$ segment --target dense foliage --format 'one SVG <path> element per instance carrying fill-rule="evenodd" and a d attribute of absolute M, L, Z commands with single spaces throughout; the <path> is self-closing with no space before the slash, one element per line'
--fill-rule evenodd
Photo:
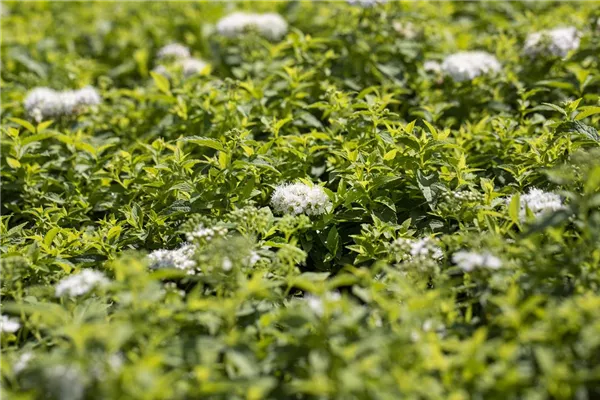
<path fill-rule="evenodd" d="M 592 2 L 296 2 L 176 2 L 2 2 L 1 252 L 2 256 L 2 396 L 8 399 L 435 399 L 596 399 L 600 397 L 600 135 L 600 4 Z M 101 104 L 55 108 L 51 117 L 23 103 L 34 87 L 48 87 L 57 92 L 41 94 L 59 102 L 86 86 L 96 87 Z M 562 26 L 576 27 L 566 47 L 539 47 L 552 37 L 527 35 Z M 238 15 L 218 25 L 220 19 L 239 10 L 283 16 Z M 463 69 L 465 61 L 487 63 L 484 69 Z M 238 28 L 254 18 L 255 27 Z"/>

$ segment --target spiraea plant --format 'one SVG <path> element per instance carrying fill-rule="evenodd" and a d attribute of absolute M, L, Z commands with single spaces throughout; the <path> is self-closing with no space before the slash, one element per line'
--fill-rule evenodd
<path fill-rule="evenodd" d="M 9 399 L 341 399 L 600 399 L 600 147 L 600 4 L 596 2 L 407 2 L 385 1 L 195 2 L 2 2 L 0 269 L 1 397 Z"/>

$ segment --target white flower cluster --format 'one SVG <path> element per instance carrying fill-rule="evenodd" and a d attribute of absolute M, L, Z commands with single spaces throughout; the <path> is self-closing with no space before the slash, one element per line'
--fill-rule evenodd
<path fill-rule="evenodd" d="M 250 255 L 247 260 L 247 262 L 249 266 L 254 266 L 259 260 L 260 262 L 261 257 L 257 252 L 253 251 L 251 251 Z"/>
<path fill-rule="evenodd" d="M 263 36 L 272 40 L 279 40 L 287 33 L 288 25 L 286 21 L 279 14 L 273 13 L 268 13 L 262 14 L 252 13 L 236 12 L 226 16 L 219 20 L 216 26 L 218 33 L 224 36 L 233 37 L 240 35 L 250 29 L 254 29 Z"/>
<path fill-rule="evenodd" d="M 445 194 L 444 197 L 447 201 L 451 199 L 461 202 L 475 202 L 480 201 L 484 198 L 481 194 L 466 190 L 461 191 L 457 191 Z"/>
<path fill-rule="evenodd" d="M 425 61 L 423 65 L 423 70 L 426 72 L 434 73 L 438 74 L 442 72 L 441 64 L 435 61 L 428 60 L 430 61 Z"/>
<path fill-rule="evenodd" d="M 294 184 L 285 184 L 277 186 L 271 198 L 271 204 L 277 213 L 284 214 L 288 214 L 297 215 L 301 214 L 312 215 L 320 215 L 326 213 L 331 207 L 331 203 L 325 191 L 319 186 L 310 186 L 299 182 Z"/>
<path fill-rule="evenodd" d="M 443 253 L 440 247 L 436 245 L 434 240 L 428 237 L 416 240 L 405 238 L 397 238 L 392 244 L 392 250 L 396 252 L 401 261 L 417 261 L 421 262 L 426 261 L 437 261 L 443 257 Z"/>
<path fill-rule="evenodd" d="M 503 265 L 500 259 L 488 253 L 479 253 L 467 251 L 458 251 L 452 255 L 452 260 L 458 267 L 467 272 L 472 271 L 477 268 L 490 269 L 494 270 L 498 269 Z"/>
<path fill-rule="evenodd" d="M 175 61 L 175 65 L 181 68 L 185 77 L 189 77 L 201 73 L 209 64 L 200 59 L 191 57 L 191 53 L 189 48 L 178 43 L 172 43 L 165 46 L 160 49 L 157 54 L 157 58 L 158 62 L 165 61 Z M 166 77 L 170 76 L 167 68 L 163 65 L 157 65 L 152 71 Z"/>
<path fill-rule="evenodd" d="M 163 65 L 156 65 L 152 70 L 152 72 L 156 73 L 163 76 L 167 78 L 170 78 L 170 74 L 167 68 Z"/>
<path fill-rule="evenodd" d="M 554 193 L 547 192 L 533 187 L 527 194 L 520 196 L 520 211 L 519 216 L 521 220 L 525 220 L 527 215 L 526 209 L 528 208 L 531 210 L 535 217 L 539 217 L 545 213 L 550 211 L 554 211 L 566 208 L 565 207 L 560 196 Z M 507 204 L 509 204 L 512 198 L 512 197 L 507 200 Z"/>
<path fill-rule="evenodd" d="M 458 82 L 471 80 L 478 76 L 490 73 L 498 73 L 501 69 L 501 65 L 494 55 L 481 51 L 469 51 L 465 52 L 460 52 L 446 57 L 441 65 L 442 72 Z"/>
<path fill-rule="evenodd" d="M 394 21 L 392 24 L 393 29 L 404 38 L 410 40 L 417 38 L 419 34 L 417 27 L 411 22 L 406 22 Z"/>
<path fill-rule="evenodd" d="M 375 5 L 383 4 L 387 2 L 387 0 L 347 0 L 348 4 L 353 6 L 370 7 L 377 6 Z"/>
<path fill-rule="evenodd" d="M 200 224 L 191 232 L 186 233 L 186 237 L 189 242 L 191 242 L 196 239 L 199 239 L 205 241 L 211 241 L 215 237 L 224 237 L 228 232 L 227 228 L 220 226 L 211 227 L 213 228 L 206 227 L 202 224 Z"/>
<path fill-rule="evenodd" d="M 233 264 L 229 257 L 224 257 L 221 265 L 223 270 L 225 271 L 229 271 L 232 269 L 233 265 Z"/>
<path fill-rule="evenodd" d="M 304 300 L 309 308 L 318 316 L 323 316 L 325 310 L 324 305 L 323 297 L 317 296 L 312 294 L 308 294 L 304 296 Z M 332 302 L 338 301 L 342 298 L 339 292 L 327 292 L 324 296 L 325 300 Z"/>
<path fill-rule="evenodd" d="M 21 354 L 18 359 L 14 362 L 13 366 L 13 370 L 15 374 L 18 374 L 27 368 L 30 362 L 34 357 L 33 353 L 29 351 L 28 351 Z"/>
<path fill-rule="evenodd" d="M 14 333 L 15 332 L 19 329 L 20 329 L 21 325 L 18 319 L 14 318 L 11 318 L 5 315 L 0 315 L 0 332 Z"/>
<path fill-rule="evenodd" d="M 84 107 L 97 105 L 101 103 L 101 98 L 96 89 L 88 86 L 79 90 L 56 91 L 46 87 L 41 87 L 35 88 L 29 92 L 24 101 L 24 106 L 28 114 L 38 121 L 48 117 L 55 117 L 63 115 L 68 115 L 76 113 Z"/>
<path fill-rule="evenodd" d="M 187 271 L 188 274 L 195 274 L 196 262 L 192 259 L 196 250 L 195 246 L 190 244 L 186 244 L 178 249 L 172 250 L 165 250 L 163 249 L 154 251 L 147 256 L 152 262 L 150 268 L 154 269 L 173 268 Z"/>
<path fill-rule="evenodd" d="M 194 58 L 189 58 L 181 61 L 180 63 L 183 73 L 185 77 L 189 77 L 201 73 L 209 64 L 200 59 Z"/>
<path fill-rule="evenodd" d="M 158 51 L 157 56 L 158 59 L 188 59 L 191 55 L 189 48 L 181 44 L 177 43 L 172 43 L 163 47 Z"/>
<path fill-rule="evenodd" d="M 72 365 L 54 365 L 45 369 L 45 377 L 47 388 L 50 393 L 48 397 L 53 398 L 75 400 L 83 399 L 85 392 L 84 377 L 79 367 Z"/>
<path fill-rule="evenodd" d="M 61 297 L 65 295 L 72 297 L 79 296 L 87 293 L 97 287 L 101 287 L 106 285 L 110 282 L 102 272 L 89 269 L 83 269 L 80 273 L 69 276 L 61 280 L 55 287 L 55 293 L 56 297 Z"/>
<path fill-rule="evenodd" d="M 529 34 L 525 42 L 523 51 L 527 55 L 533 57 L 540 55 L 550 55 L 565 58 L 570 51 L 578 48 L 580 44 L 580 34 L 575 27 L 565 27 L 550 30 L 546 30 Z"/>

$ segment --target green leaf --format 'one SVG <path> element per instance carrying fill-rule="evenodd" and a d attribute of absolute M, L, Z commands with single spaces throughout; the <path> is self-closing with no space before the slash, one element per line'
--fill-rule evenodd
<path fill-rule="evenodd" d="M 61 229 L 59 227 L 55 227 L 53 228 L 47 232 L 44 238 L 44 243 L 46 246 L 50 246 L 52 243 L 55 237 Z"/>
<path fill-rule="evenodd" d="M 9 120 L 18 124 L 26 129 L 30 132 L 32 133 L 36 133 L 36 130 L 34 126 L 29 122 L 25 120 L 17 118 L 9 118 Z"/>
<path fill-rule="evenodd" d="M 389 151 L 383 156 L 384 161 L 385 160 L 393 160 L 395 157 L 397 153 L 397 149 L 393 149 Z"/>
<path fill-rule="evenodd" d="M 583 123 L 579 121 L 567 121 L 560 124 L 556 129 L 556 133 L 562 133 L 577 134 L 582 135 L 586 137 L 591 140 L 600 141 L 600 136 L 596 129 Z"/>
<path fill-rule="evenodd" d="M 107 233 L 107 239 L 110 240 L 112 239 L 120 236 L 122 229 L 120 226 L 113 226 Z"/>
<path fill-rule="evenodd" d="M 538 232 L 542 232 L 550 227 L 554 227 L 558 226 L 562 224 L 568 220 L 571 214 L 568 210 L 559 210 L 554 212 L 549 213 L 542 217 L 538 218 L 529 225 L 526 235 L 528 236 Z"/>
<path fill-rule="evenodd" d="M 438 181 L 438 178 L 433 174 L 428 176 L 424 175 L 421 170 L 417 170 L 417 182 L 420 189 L 429 206 L 433 209 L 441 192 L 445 189 Z"/>
<path fill-rule="evenodd" d="M 170 89 L 170 83 L 168 79 L 164 76 L 158 73 L 154 72 L 149 72 L 152 77 L 156 85 L 160 91 L 168 95 L 170 95 L 171 94 Z"/>
<path fill-rule="evenodd" d="M 52 120 L 48 120 L 50 121 L 44 121 L 38 124 L 36 128 L 37 132 L 40 133 L 50 126 L 54 121 Z"/>
<path fill-rule="evenodd" d="M 512 223 L 519 224 L 520 218 L 520 211 L 521 207 L 520 200 L 520 194 L 518 193 L 514 195 L 513 195 L 510 202 L 509 207 L 509 215 L 511 219 Z"/>
<path fill-rule="evenodd" d="M 422 120 L 422 122 L 426 125 L 428 129 L 431 133 L 434 139 L 437 139 L 437 130 L 432 124 L 425 120 Z"/>
<path fill-rule="evenodd" d="M 44 132 L 46 133 L 40 133 L 33 135 L 27 137 L 22 140 L 21 143 L 24 146 L 30 143 L 41 141 L 51 137 L 55 136 L 54 134 L 49 132 Z"/>
<path fill-rule="evenodd" d="M 563 108 L 553 104 L 549 103 L 541 103 L 544 105 L 536 107 L 538 109 L 543 110 L 547 110 L 556 111 L 560 113 L 566 117 L 568 116 L 566 110 L 563 109 Z"/>
<path fill-rule="evenodd" d="M 580 112 L 575 116 L 575 120 L 580 120 L 590 116 L 593 115 L 600 113 L 600 107 L 594 106 L 590 106 L 592 107 L 582 107 Z"/>
<path fill-rule="evenodd" d="M 21 167 L 21 163 L 17 160 L 13 158 L 9 157 L 7 157 L 6 160 L 8 164 L 11 168 L 16 169 Z"/>
<path fill-rule="evenodd" d="M 340 244 L 340 237 L 338 232 L 335 226 L 329 230 L 325 244 L 330 253 L 334 255 L 336 254 L 339 248 Z"/>
<path fill-rule="evenodd" d="M 417 120 L 413 120 L 413 121 L 409 123 L 403 128 L 406 133 L 412 134 L 412 132 L 413 130 Z"/>
<path fill-rule="evenodd" d="M 222 143 L 214 139 L 204 137 L 194 136 L 187 137 L 181 138 L 176 141 L 181 142 L 191 143 L 221 151 L 224 151 L 225 149 L 222 144 Z"/>

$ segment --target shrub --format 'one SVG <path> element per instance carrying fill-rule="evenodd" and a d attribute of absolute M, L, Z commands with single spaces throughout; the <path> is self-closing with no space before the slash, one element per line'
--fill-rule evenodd
<path fill-rule="evenodd" d="M 600 397 L 600 146 L 599 5 L 592 2 L 295 2 L 3 3 L 1 193 L 2 392 L 7 398 L 102 399 L 263 399 L 592 399 Z M 559 20 L 572 36 L 568 44 L 549 34 Z M 86 100 L 70 104 L 64 94 L 87 93 Z M 62 112 L 45 112 L 49 97 Z M 23 104 L 33 89 L 44 88 Z"/>

